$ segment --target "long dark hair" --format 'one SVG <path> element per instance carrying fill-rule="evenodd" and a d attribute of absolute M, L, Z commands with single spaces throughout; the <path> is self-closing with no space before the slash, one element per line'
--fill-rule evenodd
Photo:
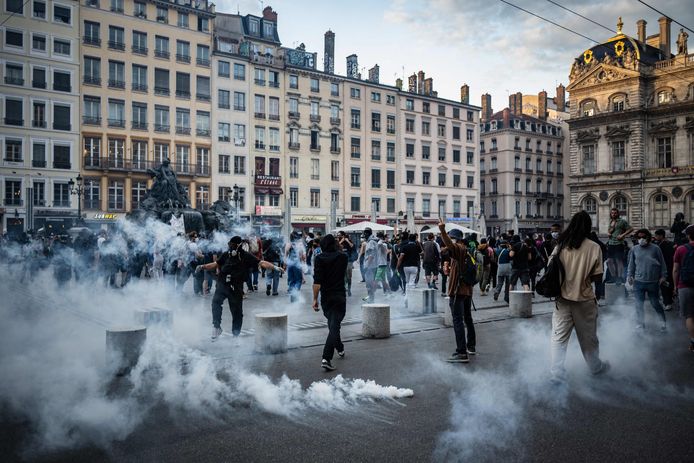
<path fill-rule="evenodd" d="M 578 211 L 572 218 L 568 226 L 560 235 L 558 239 L 558 242 L 561 247 L 567 247 L 571 249 L 578 249 L 584 240 L 588 238 L 592 229 L 592 221 L 590 215 L 584 211 Z"/>

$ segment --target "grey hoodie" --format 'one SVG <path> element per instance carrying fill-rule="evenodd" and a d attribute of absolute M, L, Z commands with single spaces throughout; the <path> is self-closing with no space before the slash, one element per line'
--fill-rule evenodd
<path fill-rule="evenodd" d="M 627 276 L 634 279 L 639 282 L 648 282 L 646 283 L 658 282 L 660 278 L 667 278 L 667 267 L 662 252 L 658 246 L 653 244 L 649 244 L 646 246 L 636 245 L 630 251 L 628 257 L 628 263 Z"/>

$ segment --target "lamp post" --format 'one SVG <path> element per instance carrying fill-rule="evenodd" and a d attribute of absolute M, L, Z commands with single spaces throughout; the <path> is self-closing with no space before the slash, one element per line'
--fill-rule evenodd
<path fill-rule="evenodd" d="M 78 218 L 75 225 L 81 225 L 82 221 L 81 206 L 81 199 L 86 190 L 85 186 L 83 184 L 83 179 L 79 173 L 76 178 L 76 182 L 71 179 L 67 182 L 70 189 L 71 194 L 77 195 L 78 199 Z"/>
<path fill-rule="evenodd" d="M 233 188 L 233 194 L 232 199 L 234 203 L 235 207 L 235 216 L 237 224 L 240 222 L 239 211 L 239 188 L 237 184 L 234 184 Z"/>

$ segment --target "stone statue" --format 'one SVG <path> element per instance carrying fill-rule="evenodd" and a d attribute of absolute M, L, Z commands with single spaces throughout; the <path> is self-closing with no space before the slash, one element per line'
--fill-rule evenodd
<path fill-rule="evenodd" d="M 153 198 L 156 205 L 161 207 L 168 206 L 169 208 L 176 207 L 189 207 L 190 203 L 183 187 L 178 181 L 175 172 L 171 169 L 169 160 L 167 157 L 159 167 L 148 169 L 148 173 L 154 180 L 151 190 L 148 193 L 148 199 Z"/>
<path fill-rule="evenodd" d="M 681 28 L 677 38 L 676 44 L 677 44 L 678 51 L 678 55 L 682 55 L 686 56 L 688 52 L 687 50 L 687 46 L 688 34 Z"/>
<path fill-rule="evenodd" d="M 623 64 L 626 69 L 634 69 L 635 62 L 635 54 L 633 50 L 626 50 L 623 54 Z"/>
<path fill-rule="evenodd" d="M 617 34 L 622 34 L 623 22 L 621 16 L 618 18 L 617 27 Z"/>

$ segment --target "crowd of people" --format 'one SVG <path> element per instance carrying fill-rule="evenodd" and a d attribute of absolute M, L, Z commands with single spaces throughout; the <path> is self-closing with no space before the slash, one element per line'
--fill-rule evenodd
<path fill-rule="evenodd" d="M 10 264 L 21 263 L 13 273 L 22 281 L 49 267 L 59 285 L 83 281 L 120 289 L 139 278 L 166 282 L 181 292 L 191 278 L 193 296 L 211 296 L 213 342 L 221 335 L 222 304 L 227 300 L 232 316 L 232 336 L 240 335 L 243 317 L 243 301 L 250 293 L 263 292 L 270 298 L 281 295 L 280 280 L 286 274 L 286 293 L 292 303 L 300 299 L 301 286 L 311 277 L 313 284 L 313 309 L 322 306 L 330 328 L 321 367 L 331 371 L 333 351 L 343 358 L 345 349 L 340 339 L 340 324 L 345 315 L 347 299 L 351 297 L 356 267 L 367 292 L 362 301 L 371 303 L 378 297 L 388 299 L 422 285 L 437 290 L 450 301 L 457 349 L 448 361 L 465 363 L 475 352 L 475 331 L 470 309 L 475 285 L 481 297 L 509 300 L 509 291 L 518 288 L 535 293 L 536 279 L 546 271 L 549 261 L 559 255 L 567 274 L 553 319 L 553 372 L 562 377 L 563 354 L 574 327 L 592 372 L 600 372 L 607 367 L 597 357 L 596 308 L 604 303 L 606 281 L 631 290 L 635 300 L 634 318 L 637 331 L 645 329 L 644 303 L 647 296 L 660 321 L 660 329 L 666 331 L 666 312 L 672 309 L 679 295 L 679 307 L 690 335 L 690 350 L 694 352 L 694 230 L 679 213 L 670 231 L 674 241 L 668 240 L 665 230 L 634 230 L 615 208 L 612 212 L 606 244 L 599 239 L 587 214 L 576 214 L 565 231 L 558 222 L 545 234 L 535 233 L 522 236 L 512 229 L 494 237 L 478 237 L 474 234 L 465 235 L 455 228 L 449 231 L 442 221 L 438 230 L 420 235 L 404 231 L 392 236 L 366 228 L 359 237 L 339 231 L 333 236 L 294 231 L 287 239 L 277 236 L 230 236 L 220 233 L 172 233 L 168 225 L 160 223 L 155 227 L 122 226 L 95 233 L 86 228 L 77 228 L 64 235 L 27 234 L 12 242 L 5 237 L 0 243 L 0 260 Z"/>

